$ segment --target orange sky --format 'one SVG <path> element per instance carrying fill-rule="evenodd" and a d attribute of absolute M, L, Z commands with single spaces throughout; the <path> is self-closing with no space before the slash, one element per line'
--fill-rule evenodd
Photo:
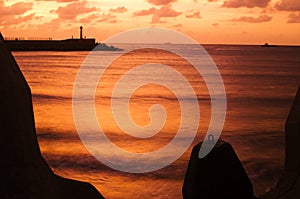
<path fill-rule="evenodd" d="M 262 44 L 266 42 L 274 44 L 285 44 L 300 45 L 300 0 L 229 0 L 225 1 L 219 0 L 73 0 L 28 0 L 24 1 L 20 0 L 1 0 L 0 5 L 0 30 L 5 37 L 38 37 L 58 39 L 62 39 L 79 36 L 79 26 L 84 26 L 84 34 L 88 37 L 93 37 L 100 41 L 122 31 L 136 28 L 153 26 L 173 29 L 186 34 L 200 43 L 215 43 Z"/>

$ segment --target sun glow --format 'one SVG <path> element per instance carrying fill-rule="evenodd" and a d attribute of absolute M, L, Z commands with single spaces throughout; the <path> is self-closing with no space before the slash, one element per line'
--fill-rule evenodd
<path fill-rule="evenodd" d="M 171 0 L 167 1 L 157 0 L 140 0 L 136 1 L 130 0 L 106 1 L 84 0 L 71 1 L 67 0 L 50 0 L 46 1 L 34 0 L 29 0 L 24 2 L 20 0 L 7 0 L 0 3 L 0 9 L 1 13 L 0 20 L 0 31 L 7 37 L 50 37 L 56 39 L 63 39 L 78 35 L 78 26 L 84 26 L 84 32 L 87 37 L 94 37 L 98 41 L 102 41 L 115 34 L 130 29 L 153 26 L 173 29 L 188 35 L 195 39 L 200 43 L 216 43 L 261 44 L 267 42 L 277 44 L 284 44 L 295 45 L 300 44 L 300 39 L 298 36 L 300 32 L 300 4 L 298 1 L 278 0 L 254 0 L 243 1 L 229 0 L 225 1 L 217 0 L 192 0 L 184 1 Z"/>

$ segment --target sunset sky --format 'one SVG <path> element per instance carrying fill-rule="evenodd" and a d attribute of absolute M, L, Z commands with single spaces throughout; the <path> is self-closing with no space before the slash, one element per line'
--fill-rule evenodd
<path fill-rule="evenodd" d="M 35 37 L 59 39 L 63 39 L 73 37 L 79 37 L 79 26 L 84 26 L 84 36 L 95 38 L 100 42 L 117 33 L 127 30 L 143 27 L 160 27 L 173 29 L 188 35 L 200 43 L 227 44 L 261 44 L 266 43 L 300 45 L 300 0 L 229 0 L 225 1 L 219 0 L 104 0 L 25 0 L 1 0 L 0 5 L 0 30 L 5 37 Z"/>

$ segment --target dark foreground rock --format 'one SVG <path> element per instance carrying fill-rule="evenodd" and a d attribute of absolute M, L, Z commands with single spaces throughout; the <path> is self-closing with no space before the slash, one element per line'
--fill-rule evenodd
<path fill-rule="evenodd" d="M 36 135 L 30 88 L 27 83 L 18 66 L 10 52 L 7 48 L 0 32 L 0 133 L 1 131 L 0 145 L 0 199 L 7 199 L 70 199 L 84 198 L 89 199 L 98 199 L 103 197 L 91 184 L 83 182 L 62 178 L 54 174 L 41 155 Z"/>
<path fill-rule="evenodd" d="M 260 197 L 262 199 L 296 199 L 300 198 L 300 86 L 295 98 L 289 114 L 286 122 L 285 129 L 286 146 L 285 148 L 286 152 L 285 163 L 285 169 L 284 173 L 274 189 Z"/>
<path fill-rule="evenodd" d="M 183 196 L 184 199 L 254 199 L 252 184 L 245 171 L 242 165 L 230 144 L 219 140 L 212 151 L 205 157 L 199 160 L 198 154 L 202 143 L 198 144 L 193 148 L 186 174 L 182 190 Z"/>

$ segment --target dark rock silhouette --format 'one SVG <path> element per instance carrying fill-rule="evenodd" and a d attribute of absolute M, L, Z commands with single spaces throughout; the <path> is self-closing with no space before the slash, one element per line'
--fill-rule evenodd
<path fill-rule="evenodd" d="M 286 146 L 285 170 L 283 175 L 277 184 L 275 188 L 261 197 L 261 199 L 295 199 L 300 198 L 300 86 L 295 98 L 289 114 L 287 119 L 285 128 Z"/>
<path fill-rule="evenodd" d="M 202 143 L 198 144 L 193 148 L 186 174 L 182 190 L 183 195 L 183 199 L 201 199 L 199 198 L 208 199 L 250 199 L 254 198 L 252 184 L 245 171 L 242 165 L 230 144 L 219 140 L 212 151 L 205 157 L 199 160 L 198 154 Z"/>
<path fill-rule="evenodd" d="M 0 186 L 0 199 L 57 199 L 76 198 L 98 199 L 103 197 L 91 184 L 83 182 L 62 178 L 54 174 L 41 155 L 36 135 L 32 105 L 31 92 L 29 87 L 16 62 L 7 47 L 0 32 L 0 111 L 0 127 L 1 131 L 0 148 L 0 155 L 1 159 L 0 170 L 0 175 L 1 179 Z"/>
<path fill-rule="evenodd" d="M 216 145 L 212 151 L 203 159 L 198 159 L 198 153 L 202 143 L 197 144 L 193 149 L 186 174 L 182 191 L 184 199 L 194 199 L 201 198 L 208 199 L 229 198 L 233 199 L 238 198 L 246 199 L 254 198 L 253 193 L 252 185 L 238 158 L 235 153 L 230 144 L 220 141 Z M 286 136 L 286 148 L 285 171 L 283 175 L 274 189 L 258 198 L 261 199 L 296 199 L 300 198 L 300 86 L 295 98 L 286 122 L 285 130 Z"/>

